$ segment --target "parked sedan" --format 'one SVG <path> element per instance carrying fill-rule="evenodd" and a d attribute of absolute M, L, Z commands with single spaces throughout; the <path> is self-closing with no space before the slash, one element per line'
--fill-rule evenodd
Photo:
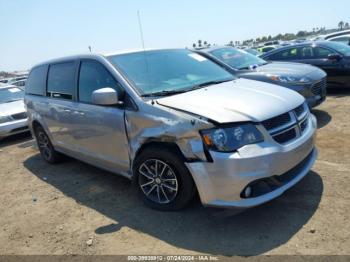
<path fill-rule="evenodd" d="M 2 86 L 0 89 L 0 139 L 5 137 L 11 135 L 24 132 L 29 131 L 28 127 L 26 111 L 25 109 L 23 100 L 24 96 L 24 92 L 21 88 L 14 86 Z"/>
<path fill-rule="evenodd" d="M 281 48 L 262 55 L 262 58 L 269 61 L 282 61 L 297 62 L 309 64 L 316 66 L 326 71 L 328 86 L 350 87 L 350 47 L 340 43 L 328 41 L 321 41 L 317 42 L 309 42 Z"/>
<path fill-rule="evenodd" d="M 295 63 L 289 63 L 275 62 L 271 63 L 243 51 L 230 47 L 215 47 L 196 51 L 200 54 L 208 58 L 229 71 L 233 74 L 238 77 L 272 83 L 291 89 L 299 93 L 305 97 L 310 108 L 318 105 L 324 101 L 326 97 L 326 76 L 325 72 L 315 67 L 307 65 L 303 65 Z"/>

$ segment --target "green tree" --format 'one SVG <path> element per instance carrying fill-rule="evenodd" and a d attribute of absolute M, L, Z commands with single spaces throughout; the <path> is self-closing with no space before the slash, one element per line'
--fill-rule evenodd
<path fill-rule="evenodd" d="M 274 38 L 277 40 L 283 40 L 283 36 L 281 33 L 279 34 Z"/>
<path fill-rule="evenodd" d="M 305 31 L 299 31 L 296 36 L 299 37 L 305 37 L 307 34 L 307 32 Z"/>
<path fill-rule="evenodd" d="M 338 26 L 340 29 L 341 30 L 342 30 L 344 26 L 344 22 L 342 21 L 341 20 L 338 24 Z"/>
<path fill-rule="evenodd" d="M 344 26 L 344 28 L 349 29 L 350 27 L 348 22 L 346 22 Z"/>

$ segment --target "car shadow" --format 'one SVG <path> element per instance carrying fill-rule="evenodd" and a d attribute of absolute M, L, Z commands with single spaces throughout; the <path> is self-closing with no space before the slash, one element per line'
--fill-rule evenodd
<path fill-rule="evenodd" d="M 9 136 L 4 138 L 0 140 L 0 148 L 17 144 L 20 144 L 24 142 L 28 142 L 33 139 L 32 138 L 30 131 L 14 135 Z"/>
<path fill-rule="evenodd" d="M 350 87 L 332 87 L 327 89 L 327 96 L 329 96 L 337 98 L 346 97 L 350 95 Z"/>
<path fill-rule="evenodd" d="M 24 160 L 24 167 L 44 182 L 51 185 L 80 204 L 90 208 L 114 220 L 112 224 L 102 225 L 94 230 L 96 234 L 112 234 L 123 227 L 128 227 L 156 238 L 169 244 L 184 249 L 218 255 L 258 255 L 273 249 L 285 243 L 304 226 L 317 210 L 323 191 L 323 183 L 321 177 L 316 173 L 311 171 L 303 180 L 280 197 L 266 204 L 245 211 L 208 208 L 203 207 L 198 200 L 193 202 L 189 208 L 176 212 L 161 212 L 146 208 L 139 198 L 135 188 L 129 180 L 120 176 L 104 171 L 78 161 L 69 161 L 54 166 L 44 163 L 39 154 Z"/>
<path fill-rule="evenodd" d="M 312 112 L 316 117 L 317 119 L 317 128 L 320 129 L 324 127 L 330 123 L 332 119 L 332 117 L 328 112 L 318 109 L 313 109 Z"/>

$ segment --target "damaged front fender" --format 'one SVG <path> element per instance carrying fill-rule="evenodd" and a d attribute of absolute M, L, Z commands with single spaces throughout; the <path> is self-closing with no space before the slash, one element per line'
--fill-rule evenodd
<path fill-rule="evenodd" d="M 203 143 L 199 131 L 205 129 L 212 128 L 213 124 L 199 116 L 192 115 L 169 108 L 149 102 L 144 104 L 142 110 L 136 111 L 125 111 L 125 119 L 126 131 L 129 142 L 129 151 L 131 166 L 140 149 L 146 144 L 150 142 L 160 142 L 173 143 L 177 145 L 185 158 L 189 161 L 207 161 L 204 151 Z"/>

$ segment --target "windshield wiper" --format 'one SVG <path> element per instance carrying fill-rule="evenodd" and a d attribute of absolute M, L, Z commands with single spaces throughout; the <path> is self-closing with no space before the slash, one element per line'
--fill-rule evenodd
<path fill-rule="evenodd" d="M 9 100 L 3 103 L 9 103 L 22 100 L 23 99 L 15 99 L 13 100 Z"/>
<path fill-rule="evenodd" d="M 176 90 L 164 90 L 157 92 L 149 93 L 141 95 L 143 97 L 152 97 L 161 96 L 165 96 L 183 93 L 190 91 L 191 91 L 202 88 L 208 86 L 217 84 L 230 81 L 234 80 L 232 79 L 226 79 L 224 80 L 210 81 L 195 85 L 190 88 L 186 89 Z"/>
<path fill-rule="evenodd" d="M 267 61 L 266 63 L 256 64 L 251 65 L 239 68 L 237 69 L 239 70 L 254 69 L 258 68 L 259 67 L 267 64 Z"/>
<path fill-rule="evenodd" d="M 178 94 L 186 92 L 186 90 L 162 90 L 162 91 L 150 93 L 144 94 L 140 96 L 145 97 L 151 97 L 162 96 L 166 96 L 171 95 Z"/>
<path fill-rule="evenodd" d="M 224 82 L 228 82 L 234 80 L 232 79 L 224 79 L 226 80 L 222 80 L 210 81 L 195 85 L 189 89 L 186 90 L 188 91 L 193 90 L 201 88 L 208 86 L 209 86 L 222 83 Z"/>

